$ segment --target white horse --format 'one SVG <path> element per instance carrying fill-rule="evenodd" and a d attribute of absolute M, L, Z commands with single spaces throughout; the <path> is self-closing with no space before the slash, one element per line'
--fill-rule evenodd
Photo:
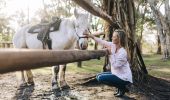
<path fill-rule="evenodd" d="M 58 31 L 50 32 L 49 36 L 52 41 L 52 49 L 55 50 L 63 50 L 74 49 L 77 41 L 79 44 L 79 48 L 82 49 L 86 49 L 88 45 L 88 43 L 87 38 L 82 38 L 84 32 L 88 32 L 88 14 L 82 13 L 79 12 L 75 10 L 74 13 L 75 18 L 68 18 L 62 19 L 60 26 Z M 43 49 L 43 45 L 41 41 L 37 39 L 37 37 L 38 33 L 34 34 L 32 34 L 28 33 L 28 31 L 31 27 L 31 25 L 28 25 L 23 27 L 14 35 L 13 39 L 13 43 L 15 48 L 22 48 L 39 49 Z M 63 87 L 68 86 L 65 80 L 65 75 L 66 65 L 57 65 L 52 67 L 52 89 L 57 89 Z M 19 77 L 19 84 L 20 86 L 28 84 L 34 84 L 33 77 L 31 70 L 26 70 L 28 71 L 20 71 L 22 72 L 18 75 Z"/>

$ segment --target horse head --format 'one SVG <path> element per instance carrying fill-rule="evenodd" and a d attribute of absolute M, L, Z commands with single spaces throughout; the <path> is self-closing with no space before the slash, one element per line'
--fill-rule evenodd
<path fill-rule="evenodd" d="M 88 42 L 87 38 L 83 35 L 84 33 L 88 32 L 89 23 L 88 18 L 88 14 L 84 13 L 82 13 L 78 12 L 75 8 L 74 13 L 74 15 L 76 19 L 75 22 L 75 28 L 77 37 L 78 45 L 81 50 L 85 50 L 88 46 Z"/>

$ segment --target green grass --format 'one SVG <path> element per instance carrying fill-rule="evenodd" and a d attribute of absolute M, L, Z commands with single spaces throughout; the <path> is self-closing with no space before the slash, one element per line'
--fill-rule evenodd
<path fill-rule="evenodd" d="M 82 64 L 82 68 L 77 67 L 77 63 L 68 64 L 67 70 L 71 72 L 75 72 L 90 73 L 97 73 L 102 71 L 102 69 L 104 62 L 104 58 L 102 58 L 99 60 L 96 59 L 88 61 L 83 61 Z"/>
<path fill-rule="evenodd" d="M 170 80 L 170 60 L 165 61 L 161 60 L 161 55 L 157 55 L 151 54 L 153 55 L 149 54 L 151 55 L 143 55 L 144 61 L 146 65 L 148 71 L 150 75 L 157 76 L 155 77 L 169 78 Z M 77 63 L 71 63 L 67 65 L 67 72 L 80 73 L 98 73 L 102 71 L 102 68 L 104 64 L 104 57 L 99 60 L 95 59 L 94 60 L 84 61 L 82 62 L 82 66 L 81 68 L 77 67 Z M 47 73 L 51 73 L 51 67 L 44 67 L 46 68 L 37 69 L 33 71 L 35 74 L 38 73 L 42 73 L 46 74 Z"/>
<path fill-rule="evenodd" d="M 104 57 L 103 57 L 99 60 L 95 59 L 87 61 L 83 61 L 82 63 L 82 67 L 81 68 L 77 67 L 77 63 L 71 63 L 67 65 L 67 70 L 66 68 L 67 72 L 80 73 L 78 72 L 85 73 L 98 73 L 102 71 L 102 68 L 104 64 Z M 40 73 L 47 74 L 51 73 L 51 67 L 43 67 L 45 68 L 35 69 L 33 71 L 34 74 Z"/>
<path fill-rule="evenodd" d="M 145 55 L 143 56 L 145 64 L 146 64 L 147 69 L 149 73 L 150 74 L 157 77 L 168 78 L 170 78 L 170 60 L 165 61 L 161 60 L 162 56 L 161 55 L 157 55 L 153 54 L 151 55 Z"/>

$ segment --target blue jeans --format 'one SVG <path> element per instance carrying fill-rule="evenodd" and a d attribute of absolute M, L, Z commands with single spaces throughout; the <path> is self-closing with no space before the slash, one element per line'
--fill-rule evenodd
<path fill-rule="evenodd" d="M 125 89 L 126 87 L 125 86 L 130 83 L 129 81 L 125 81 L 121 79 L 115 75 L 110 72 L 104 72 L 97 74 L 96 79 L 101 83 L 111 86 L 113 86 L 120 89 Z"/>

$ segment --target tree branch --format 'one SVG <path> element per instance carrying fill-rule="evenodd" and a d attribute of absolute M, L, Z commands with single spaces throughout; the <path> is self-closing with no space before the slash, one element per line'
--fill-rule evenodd
<path fill-rule="evenodd" d="M 90 0 L 73 0 L 73 1 L 87 11 L 93 14 L 94 15 L 99 17 L 105 20 L 106 21 L 115 28 L 118 28 L 120 26 L 116 23 L 118 22 L 113 18 L 112 20 L 112 17 L 107 14 L 108 13 L 103 12 L 103 10 L 99 8 L 92 4 Z"/>

